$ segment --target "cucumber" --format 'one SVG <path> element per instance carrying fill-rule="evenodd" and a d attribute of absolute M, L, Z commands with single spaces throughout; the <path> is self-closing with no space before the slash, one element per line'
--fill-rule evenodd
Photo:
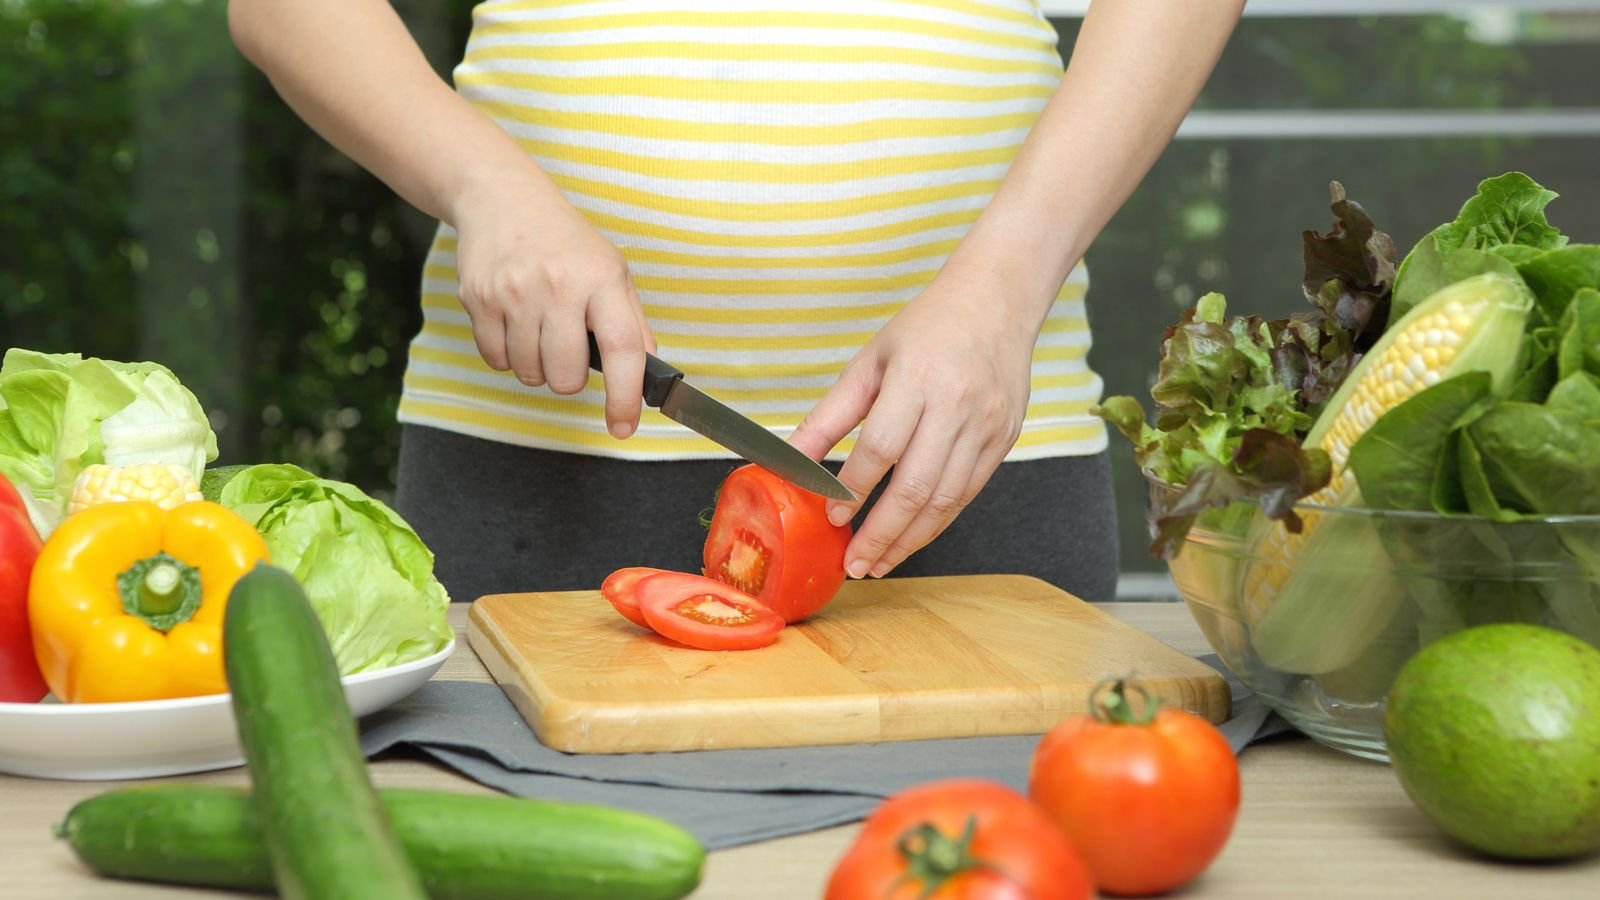
<path fill-rule="evenodd" d="M 594 805 L 426 790 L 379 789 L 400 842 L 435 900 L 681 900 L 699 885 L 705 852 L 698 841 L 679 827 L 655 817 Z M 108 877 L 237 890 L 270 891 L 274 884 L 253 801 L 245 789 L 218 786 L 154 784 L 113 789 L 76 804 L 56 831 L 92 871 Z"/>
<path fill-rule="evenodd" d="M 224 616 L 223 639 L 224 662 L 233 708 L 277 888 L 287 900 L 418 900 L 427 896 L 419 876 L 402 850 L 370 780 L 354 723 L 324 631 L 296 578 L 284 570 L 260 562 L 233 586 Z"/>
<path fill-rule="evenodd" d="M 203 499 L 218 502 L 223 489 L 232 478 L 252 466 L 248 465 L 231 465 L 207 469 L 202 474 L 200 487 Z"/>

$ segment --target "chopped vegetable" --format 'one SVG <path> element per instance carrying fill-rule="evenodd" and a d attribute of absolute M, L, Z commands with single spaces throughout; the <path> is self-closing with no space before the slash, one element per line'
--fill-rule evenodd
<path fill-rule="evenodd" d="M 67 513 L 74 483 L 86 467 L 99 463 L 117 467 L 156 462 L 181 466 L 198 482 L 205 464 L 217 456 L 216 438 L 198 401 L 165 367 L 149 362 L 128 363 L 81 357 L 77 354 L 47 354 L 15 348 L 7 351 L 0 367 L 0 470 L 22 493 L 35 527 L 45 539 Z"/>
<path fill-rule="evenodd" d="M 845 579 L 844 553 L 853 532 L 849 524 L 834 526 L 826 517 L 824 497 L 799 488 L 760 466 L 748 463 L 734 470 L 720 485 L 702 556 L 703 573 L 750 595 L 791 623 L 814 615 L 835 597 Z"/>
<path fill-rule="evenodd" d="M 642 579 L 651 575 L 664 574 L 669 570 L 638 566 L 618 569 L 604 579 L 601 588 L 602 596 L 626 619 L 643 628 L 652 628 L 640 609 L 635 589 Z"/>
<path fill-rule="evenodd" d="M 663 572 L 642 577 L 632 589 L 633 599 L 648 627 L 664 637 L 689 647 L 707 650 L 749 650 L 767 646 L 776 641 L 786 625 L 783 618 L 756 598 L 720 581 L 703 576 L 676 572 Z"/>
<path fill-rule="evenodd" d="M 407 523 L 389 507 L 350 484 L 319 478 L 296 466 L 256 465 L 234 475 L 220 492 L 221 503 L 254 524 L 265 539 L 275 565 L 290 571 L 300 581 L 328 634 L 342 675 L 390 667 L 429 656 L 444 648 L 454 635 L 446 619 L 450 598 L 433 573 L 433 554 Z"/>
<path fill-rule="evenodd" d="M 226 693 L 221 628 L 229 593 L 237 579 L 269 554 L 261 537 L 250 524 L 217 504 L 197 500 L 166 511 L 145 500 L 92 506 L 67 518 L 45 543 L 34 569 L 29 599 L 29 614 L 37 659 L 52 694 L 66 702 L 136 701 Z"/>
<path fill-rule="evenodd" d="M 69 502 L 69 514 L 101 503 L 146 500 L 163 509 L 169 509 L 185 502 L 203 499 L 199 486 L 187 468 L 176 464 L 147 463 L 116 468 L 105 464 L 92 464 L 82 471 L 75 482 Z"/>

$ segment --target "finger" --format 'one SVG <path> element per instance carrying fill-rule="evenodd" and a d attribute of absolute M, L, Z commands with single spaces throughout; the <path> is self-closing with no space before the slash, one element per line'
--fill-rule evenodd
<path fill-rule="evenodd" d="M 956 518 L 977 493 L 973 476 L 979 460 L 981 441 L 963 436 L 956 440 L 937 483 L 925 505 L 868 570 L 873 577 L 882 577 L 930 542 Z M 914 438 L 905 455 L 908 459 L 918 452 L 918 438 Z"/>
<path fill-rule="evenodd" d="M 600 352 L 605 393 L 605 415 L 609 432 L 618 439 L 626 438 L 636 431 L 641 410 L 645 344 L 638 326 L 639 319 L 629 309 L 633 302 L 623 295 L 610 302 L 595 302 L 590 305 L 588 327 L 593 332 Z"/>
<path fill-rule="evenodd" d="M 520 382 L 531 387 L 537 387 L 545 383 L 540 353 L 541 326 L 539 316 L 513 310 L 507 317 L 504 344 L 509 366 Z"/>
<path fill-rule="evenodd" d="M 642 308 L 642 304 L 636 292 L 632 287 L 630 282 L 629 292 L 632 302 L 632 308 L 637 320 L 639 329 L 643 339 L 645 352 L 653 354 L 658 351 L 657 343 L 647 318 Z"/>
<path fill-rule="evenodd" d="M 986 485 L 1009 451 L 1010 445 L 994 442 L 981 450 L 971 473 L 961 505 L 963 509 L 969 506 Z M 954 516 L 943 523 L 924 545 L 937 539 L 955 521 Z"/>
<path fill-rule="evenodd" d="M 890 481 L 846 549 L 846 569 L 857 577 L 875 572 L 883 557 L 900 539 L 907 527 L 923 513 L 941 481 L 959 425 L 953 418 L 946 418 L 930 410 L 915 424 L 915 432 L 896 463 Z"/>
<path fill-rule="evenodd" d="M 853 361 L 845 367 L 837 381 L 790 435 L 789 442 L 814 459 L 820 459 L 867 417 L 877 394 L 878 378 L 871 377 L 873 366 L 859 361 Z"/>
<path fill-rule="evenodd" d="M 864 421 L 855 444 L 840 469 L 839 480 L 859 497 L 866 497 L 892 466 L 896 473 L 846 550 L 846 568 L 852 577 L 862 578 L 912 516 L 908 513 L 903 516 L 899 505 L 911 503 L 917 490 L 937 482 L 938 468 L 929 470 L 929 464 L 937 466 L 943 458 L 932 460 L 924 453 L 915 458 L 905 457 L 906 448 L 921 425 L 923 408 L 920 396 L 913 401 L 886 402 L 881 398 Z M 834 506 L 830 504 L 829 517 L 833 519 Z"/>
<path fill-rule="evenodd" d="M 878 395 L 878 377 L 876 365 L 859 359 L 846 366 L 840 377 L 788 438 L 791 443 L 811 458 L 820 460 L 848 434 L 868 416 Z M 857 498 L 853 501 L 830 501 L 827 510 L 828 519 L 836 526 L 848 522 L 868 495 L 876 479 L 864 489 L 850 488 Z M 856 468 L 861 468 L 859 459 Z"/>
<path fill-rule="evenodd" d="M 506 325 L 499 314 L 483 310 L 474 313 L 475 303 L 469 305 L 463 295 L 463 307 L 467 311 L 474 341 L 481 357 L 490 368 L 496 371 L 506 371 L 512 368 L 507 351 Z"/>
<path fill-rule="evenodd" d="M 587 385 L 589 374 L 589 355 L 586 322 L 582 315 L 559 314 L 554 309 L 542 322 L 539 347 L 545 378 L 553 392 L 563 395 L 575 395 Z"/>

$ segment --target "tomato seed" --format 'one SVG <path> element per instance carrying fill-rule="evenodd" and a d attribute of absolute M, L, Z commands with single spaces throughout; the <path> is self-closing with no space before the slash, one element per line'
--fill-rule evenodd
<path fill-rule="evenodd" d="M 720 580 L 748 594 L 759 594 L 765 582 L 770 553 L 760 541 L 748 529 L 740 529 L 735 532 L 735 541 L 719 568 Z"/>
<path fill-rule="evenodd" d="M 705 624 L 716 625 L 742 625 L 754 620 L 755 615 L 742 607 L 731 604 L 712 594 L 704 594 L 681 602 L 676 608 L 676 612 L 683 617 Z"/>

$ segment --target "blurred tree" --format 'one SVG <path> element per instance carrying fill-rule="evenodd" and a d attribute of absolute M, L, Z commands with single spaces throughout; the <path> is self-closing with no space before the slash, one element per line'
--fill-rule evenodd
<path fill-rule="evenodd" d="M 417 285 L 434 224 L 310 131 L 234 48 L 227 32 L 224 0 L 0 0 L 0 344 L 121 359 L 152 359 L 171 367 L 202 400 L 214 420 L 224 462 L 287 460 L 385 495 L 391 492 L 398 437 L 394 416 L 407 342 L 420 325 Z M 447 76 L 469 33 L 472 2 L 432 4 L 409 0 L 396 5 L 442 75 Z"/>

